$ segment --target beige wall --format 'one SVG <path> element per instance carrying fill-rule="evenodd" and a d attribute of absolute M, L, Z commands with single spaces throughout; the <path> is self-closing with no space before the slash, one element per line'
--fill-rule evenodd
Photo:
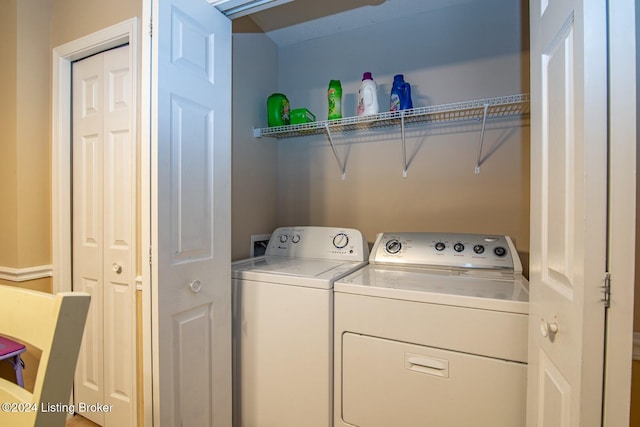
<path fill-rule="evenodd" d="M 26 289 L 34 290 L 42 292 L 52 293 L 52 283 L 49 277 L 35 279 L 34 280 L 20 281 L 19 282 L 0 279 L 0 285 L 4 285 L 20 287 Z"/>
<path fill-rule="evenodd" d="M 631 407 L 630 426 L 635 426 L 640 425 L 640 360 L 633 360 L 631 400 Z M 640 298 L 640 223 L 637 213 L 636 216 L 636 231 L 635 294 L 634 327 L 635 333 L 640 333 L 640 305 L 638 302 Z M 640 56 L 640 31 L 638 31 L 638 23 L 640 20 L 640 8 L 636 2 L 636 104 L 637 124 L 640 123 L 640 69 L 638 68 Z M 636 213 L 640 212 L 640 174 L 636 174 Z M 640 129 L 636 128 L 637 146 L 640 146 Z M 637 156 L 636 163 L 640 160 L 640 148 L 636 152 Z M 633 355 L 636 357 L 640 357 L 640 355 Z"/>
<path fill-rule="evenodd" d="M 637 303 L 640 297 L 640 221 L 637 214 L 636 217 L 636 266 L 635 279 L 636 277 L 635 288 L 636 302 L 635 307 L 634 326 L 634 330 L 640 332 L 640 304 Z M 640 32 L 638 29 L 638 22 L 640 22 L 640 7 L 636 2 L 636 50 L 635 54 L 636 58 L 636 112 L 637 118 L 636 123 L 640 125 L 640 61 Z M 636 174 L 636 188 L 637 192 L 636 201 L 636 213 L 640 212 L 640 174 Z M 636 131 L 637 143 L 637 147 L 640 146 L 640 128 L 637 127 Z M 640 149 L 636 151 L 637 156 L 636 163 L 640 160 Z"/>
<path fill-rule="evenodd" d="M 50 0 L 22 0 L 2 2 L 0 38 L 10 60 L 3 60 L 0 88 L 2 92 L 0 128 L 2 140 L 0 147 L 0 193 L 3 203 L 0 219 L 0 233 L 2 240 L 0 247 L 0 268 L 22 268 L 50 264 L 50 172 L 49 152 L 50 106 L 49 73 L 50 56 L 49 33 Z"/>
<path fill-rule="evenodd" d="M 48 73 L 51 61 L 50 46 L 48 39 L 50 28 L 49 22 L 51 2 L 47 0 L 19 0 L 18 5 L 18 39 L 17 84 L 18 95 L 17 104 L 17 161 L 18 167 L 17 176 L 18 236 L 17 244 L 19 257 L 18 262 L 19 267 L 48 264 L 50 259 L 50 246 L 46 244 L 50 231 L 50 163 L 49 136 L 51 127 L 50 114 L 50 73 Z"/>
<path fill-rule="evenodd" d="M 260 127 L 266 111 L 266 100 L 269 95 L 277 91 L 277 66 L 278 49 L 264 34 L 233 34 L 233 122 L 232 207 L 232 260 L 249 257 L 250 239 L 251 235 L 270 234 L 278 223 L 277 197 L 278 186 L 277 163 L 277 141 L 270 138 L 257 139 L 252 136 L 251 126 Z"/>
<path fill-rule="evenodd" d="M 17 166 L 17 124 L 16 120 L 17 112 L 17 88 L 16 84 L 17 64 L 17 0 L 7 0 L 0 3 L 0 50 L 3 54 L 4 58 L 0 67 L 0 118 L 0 198 L 2 205 L 0 211 L 0 234 L 1 238 L 0 251 L 0 266 L 9 267 L 18 267 L 17 250 Z"/>
<path fill-rule="evenodd" d="M 51 46 L 55 47 L 82 37 L 107 27 L 134 17 L 142 17 L 142 0 L 131 1 L 125 0 L 100 1 L 96 0 L 51 0 L 53 4 L 51 19 L 52 24 L 51 41 Z"/>

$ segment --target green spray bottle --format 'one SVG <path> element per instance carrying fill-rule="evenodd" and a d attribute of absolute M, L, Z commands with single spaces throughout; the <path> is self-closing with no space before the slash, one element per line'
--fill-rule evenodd
<path fill-rule="evenodd" d="M 331 120 L 338 119 L 342 118 L 341 107 L 342 95 L 342 91 L 341 84 L 340 80 L 330 80 L 328 91 L 328 119 Z"/>

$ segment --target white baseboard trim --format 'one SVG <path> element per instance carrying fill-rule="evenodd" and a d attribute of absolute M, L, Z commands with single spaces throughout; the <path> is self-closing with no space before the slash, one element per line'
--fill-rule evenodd
<path fill-rule="evenodd" d="M 15 282 L 21 282 L 43 278 L 52 277 L 53 274 L 52 265 L 44 265 L 40 266 L 36 266 L 23 268 L 16 268 L 0 266 L 0 279 Z"/>
<path fill-rule="evenodd" d="M 640 332 L 634 332 L 633 337 L 633 351 L 632 356 L 633 354 L 633 360 L 640 360 Z"/>

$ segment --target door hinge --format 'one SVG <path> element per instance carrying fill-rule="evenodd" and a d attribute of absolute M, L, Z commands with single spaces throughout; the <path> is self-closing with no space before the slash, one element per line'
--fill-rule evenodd
<path fill-rule="evenodd" d="M 149 247 L 148 254 L 148 258 L 149 264 L 151 267 L 152 263 L 152 247 Z"/>
<path fill-rule="evenodd" d="M 609 308 L 610 306 L 611 288 L 611 277 L 610 273 L 606 273 L 604 281 L 604 285 L 602 287 L 602 292 L 604 296 L 602 300 L 604 304 L 605 308 Z"/>
<path fill-rule="evenodd" d="M 149 19 L 148 32 L 150 37 L 152 37 L 153 33 L 153 19 L 151 18 Z"/>

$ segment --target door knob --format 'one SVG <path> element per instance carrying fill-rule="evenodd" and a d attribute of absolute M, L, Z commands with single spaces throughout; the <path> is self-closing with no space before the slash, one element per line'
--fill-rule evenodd
<path fill-rule="evenodd" d="M 558 324 L 555 322 L 547 322 L 544 318 L 540 318 L 540 332 L 543 337 L 547 337 L 550 335 L 556 334 L 558 331 Z"/>
<path fill-rule="evenodd" d="M 200 292 L 201 288 L 202 288 L 201 283 L 199 280 L 195 280 L 189 283 L 189 289 L 194 293 L 196 293 Z"/>
<path fill-rule="evenodd" d="M 116 263 L 113 263 L 112 268 L 113 271 L 117 274 L 121 274 L 122 270 L 122 266 Z"/>

